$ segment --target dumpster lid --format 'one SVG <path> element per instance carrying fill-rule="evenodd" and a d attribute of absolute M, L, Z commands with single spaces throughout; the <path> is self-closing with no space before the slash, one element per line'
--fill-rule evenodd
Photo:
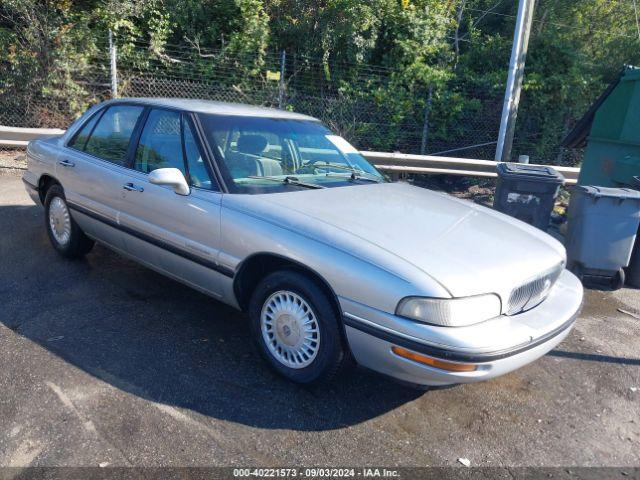
<path fill-rule="evenodd" d="M 573 188 L 584 195 L 592 196 L 597 198 L 604 197 L 623 199 L 636 199 L 640 200 L 640 191 L 635 190 L 628 188 L 602 187 L 598 186 L 589 186 L 577 185 Z"/>
<path fill-rule="evenodd" d="M 545 182 L 561 184 L 565 181 L 564 176 L 551 167 L 542 165 L 533 165 L 517 163 L 499 163 L 497 166 L 497 171 L 499 176 L 505 178 L 511 178 L 519 180 L 530 180 L 540 182 Z"/>
<path fill-rule="evenodd" d="M 620 83 L 623 77 L 628 73 L 637 72 L 639 68 L 629 65 L 625 65 L 605 90 L 591 106 L 582 118 L 578 121 L 574 127 L 561 142 L 561 146 L 567 148 L 584 148 L 587 143 L 587 138 L 590 133 L 593 121 L 598 110 Z"/>

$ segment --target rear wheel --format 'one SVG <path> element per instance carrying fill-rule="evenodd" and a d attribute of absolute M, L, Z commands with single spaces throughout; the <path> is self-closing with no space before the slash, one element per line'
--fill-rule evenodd
<path fill-rule="evenodd" d="M 308 277 L 295 271 L 283 270 L 269 275 L 260 282 L 253 293 L 249 307 L 252 335 L 259 351 L 271 367 L 286 378 L 298 383 L 309 384 L 329 381 L 339 372 L 346 361 L 346 355 L 341 336 L 338 317 L 328 297 L 317 283 Z"/>
<path fill-rule="evenodd" d="M 47 190 L 44 203 L 45 211 L 45 224 L 49 238 L 54 248 L 65 258 L 77 258 L 85 255 L 93 248 L 94 241 L 87 237 L 76 223 L 71 216 L 62 187 L 59 185 L 53 185 Z"/>

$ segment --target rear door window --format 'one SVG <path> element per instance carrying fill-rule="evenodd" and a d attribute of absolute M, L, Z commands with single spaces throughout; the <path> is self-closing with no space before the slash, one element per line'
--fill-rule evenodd
<path fill-rule="evenodd" d="M 69 143 L 68 146 L 78 150 L 84 151 L 85 146 L 88 139 L 95 125 L 100 118 L 103 112 L 101 111 L 95 114 L 90 118 L 73 138 Z"/>
<path fill-rule="evenodd" d="M 128 149 L 132 134 L 135 128 L 137 121 L 144 109 L 142 106 L 122 105 L 117 105 L 108 108 L 106 112 L 102 115 L 86 143 L 83 150 L 87 153 L 119 165 L 124 165 L 126 162 Z"/>

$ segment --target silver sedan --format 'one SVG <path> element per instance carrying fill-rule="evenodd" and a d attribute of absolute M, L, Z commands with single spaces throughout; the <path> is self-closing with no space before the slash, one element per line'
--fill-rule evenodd
<path fill-rule="evenodd" d="M 354 359 L 361 365 L 415 385 L 440 385 L 481 381 L 512 371 L 544 355 L 567 336 L 581 307 L 583 292 L 579 281 L 565 269 L 565 250 L 560 243 L 535 228 L 484 207 L 406 184 L 390 183 L 347 142 L 310 117 L 279 110 L 195 100 L 165 99 L 120 99 L 93 106 L 61 136 L 30 142 L 28 149 L 28 171 L 22 177 L 33 200 L 44 205 L 46 228 L 53 247 L 66 258 L 87 255 L 96 241 L 159 272 L 246 312 L 257 348 L 273 370 L 298 383 L 326 382 Z"/>

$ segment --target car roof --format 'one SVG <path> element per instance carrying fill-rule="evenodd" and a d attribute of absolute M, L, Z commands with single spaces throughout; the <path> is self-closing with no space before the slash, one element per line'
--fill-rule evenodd
<path fill-rule="evenodd" d="M 174 98 L 137 98 L 134 97 L 130 98 L 120 98 L 107 101 L 105 104 L 122 103 L 132 103 L 171 108 L 200 113 L 257 117 L 312 121 L 317 122 L 320 120 L 310 116 L 273 108 L 262 107 L 238 103 L 232 103 L 198 99 Z"/>

